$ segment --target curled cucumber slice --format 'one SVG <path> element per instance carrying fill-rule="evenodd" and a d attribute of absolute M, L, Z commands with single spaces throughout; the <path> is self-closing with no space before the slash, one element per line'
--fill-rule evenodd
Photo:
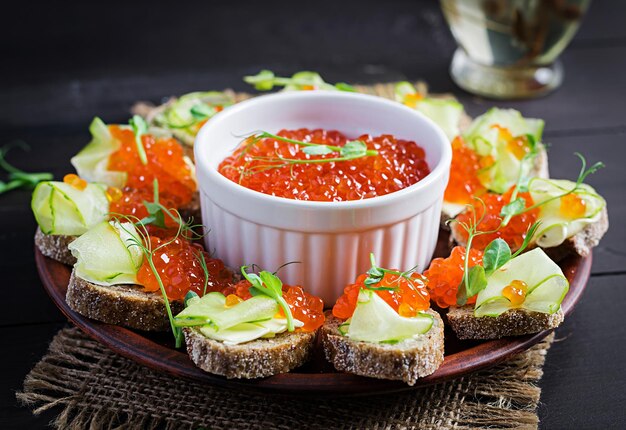
<path fill-rule="evenodd" d="M 74 267 L 77 276 L 94 284 L 107 286 L 121 284 L 137 284 L 136 276 L 143 260 L 143 251 L 134 243 L 142 243 L 133 223 L 119 223 L 115 221 L 105 222 L 96 225 L 71 243 L 68 248 L 77 261 Z"/>
<path fill-rule="evenodd" d="M 600 218 L 603 210 L 606 206 L 606 201 L 589 185 L 581 184 L 574 194 L 584 202 L 585 213 L 581 216 L 574 219 L 563 214 L 561 198 L 555 198 L 575 188 L 576 184 L 572 181 L 552 179 L 534 178 L 528 184 L 529 191 L 535 204 L 541 204 L 539 218 L 542 223 L 537 235 L 536 244 L 544 248 L 554 247 L 561 244 L 567 239 L 575 235 L 591 224 L 597 222 Z"/>
<path fill-rule="evenodd" d="M 109 204 L 106 194 L 106 187 L 100 184 L 88 184 L 86 188 L 82 190 L 77 189 L 63 182 L 50 181 L 39 183 L 33 192 L 31 207 L 37 222 L 43 232 L 47 234 L 60 235 L 81 235 L 92 227 L 106 219 L 109 211 Z"/>
<path fill-rule="evenodd" d="M 488 316 L 496 317 L 508 310 L 516 308 L 502 293 L 503 289 L 515 280 L 524 281 L 528 286 L 525 300 L 519 308 L 539 312 L 551 314 L 557 312 L 569 288 L 569 284 L 559 266 L 550 259 L 541 248 L 536 248 L 513 259 L 488 277 L 487 287 L 478 293 L 474 313 L 476 317 Z"/>
<path fill-rule="evenodd" d="M 113 138 L 107 126 L 101 119 L 96 117 L 92 122 L 89 128 L 92 138 L 91 142 L 86 146 L 76 155 L 72 157 L 71 162 L 80 177 L 90 182 L 97 182 L 120 188 L 126 183 L 127 175 L 125 172 L 113 171 L 108 170 L 109 156 L 120 148 L 120 142 Z"/>
<path fill-rule="evenodd" d="M 357 305 L 347 327 L 346 336 L 354 340 L 369 342 L 398 342 L 416 337 L 429 331 L 433 324 L 434 320 L 432 316 L 423 312 L 412 318 L 402 317 L 377 294 L 369 290 L 360 290 Z"/>

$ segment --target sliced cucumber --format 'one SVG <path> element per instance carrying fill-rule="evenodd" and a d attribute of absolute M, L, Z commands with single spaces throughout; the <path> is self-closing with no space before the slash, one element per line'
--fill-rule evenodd
<path fill-rule="evenodd" d="M 354 340 L 369 342 L 381 342 L 400 341 L 412 338 L 429 331 L 433 324 L 433 316 L 422 313 L 412 318 L 402 317 L 377 294 L 369 290 L 360 290 L 357 305 L 351 319 L 346 336 Z"/>
<path fill-rule="evenodd" d="M 137 247 L 132 245 L 134 240 L 141 241 L 132 223 L 119 223 L 112 221 L 98 224 L 71 243 L 68 247 L 77 261 L 74 267 L 77 276 L 98 285 L 132 284 L 137 283 L 136 275 L 143 258 L 143 252 Z"/>
<path fill-rule="evenodd" d="M 572 181 L 551 179 L 535 178 L 528 183 L 529 191 L 535 204 L 544 203 L 539 207 L 540 213 L 538 217 L 542 224 L 537 234 L 536 242 L 540 247 L 547 248 L 557 246 L 581 231 L 587 226 L 598 221 L 607 202 L 591 187 L 583 183 L 574 193 L 585 202 L 585 213 L 581 218 L 572 219 L 564 216 L 561 211 L 561 199 L 549 200 L 575 188 L 576 184 Z"/>
<path fill-rule="evenodd" d="M 447 137 L 451 140 L 459 135 L 459 122 L 464 110 L 463 106 L 455 100 L 439 99 L 426 98 L 419 101 L 416 106 L 416 109 L 431 119 L 443 130 Z"/>
<path fill-rule="evenodd" d="M 517 256 L 488 277 L 487 287 L 477 294 L 474 316 L 497 316 L 512 307 L 508 299 L 502 296 L 502 289 L 516 279 L 524 282 L 528 285 L 528 289 L 525 302 L 521 306 L 522 308 L 545 313 L 553 313 L 557 311 L 569 287 L 568 283 L 559 266 L 547 256 L 543 250 L 537 248 Z"/>
<path fill-rule="evenodd" d="M 493 125 L 498 125 L 508 128 L 514 137 L 515 136 L 530 134 L 537 142 L 541 142 L 544 125 L 544 121 L 540 119 L 524 118 L 519 111 L 512 109 L 506 109 L 492 108 L 484 114 L 474 119 L 464 135 L 466 140 L 470 141 L 476 137 L 480 137 L 490 133 Z"/>
<path fill-rule="evenodd" d="M 31 207 L 38 223 L 44 233 L 58 235 L 80 235 L 84 233 L 90 228 L 106 219 L 109 211 L 109 205 L 105 192 L 105 186 L 98 184 L 88 184 L 84 190 L 79 190 L 63 182 L 48 181 L 38 184 L 33 193 Z"/>
<path fill-rule="evenodd" d="M 279 308 L 276 301 L 266 296 L 255 296 L 236 305 L 231 307 L 225 307 L 225 297 L 219 293 L 211 293 L 193 302 L 185 309 L 175 317 L 175 325 L 180 326 L 205 325 L 210 325 L 218 331 L 226 330 L 239 324 L 269 320 L 278 312 Z"/>
<path fill-rule="evenodd" d="M 544 313 L 552 314 L 558 311 L 563 300 L 569 289 L 569 284 L 566 278 L 561 274 L 556 274 L 546 279 L 527 294 L 523 307 L 529 310 Z"/>
<path fill-rule="evenodd" d="M 530 170 L 531 164 L 521 162 L 508 148 L 507 142 L 501 139 L 499 130 L 493 127 L 497 125 L 507 128 L 513 136 L 526 135 L 531 135 L 535 142 L 540 142 L 544 124 L 542 120 L 525 118 L 517 110 L 492 108 L 487 112 L 474 120 L 464 135 L 467 145 L 482 157 L 489 156 L 493 157 L 495 165 L 481 175 L 481 183 L 490 190 L 497 193 L 504 193 L 515 183 L 520 174 L 520 169 L 525 168 Z M 526 175 L 529 172 L 521 172 Z"/>
<path fill-rule="evenodd" d="M 127 176 L 126 172 L 112 171 L 108 170 L 109 156 L 120 148 L 120 142 L 113 138 L 107 126 L 101 119 L 96 117 L 92 122 L 89 129 L 92 135 L 92 139 L 90 143 L 71 159 L 71 163 L 77 171 L 78 175 L 89 182 L 97 182 L 112 186 L 122 188 L 126 182 Z"/>
<path fill-rule="evenodd" d="M 200 327 L 200 332 L 208 338 L 220 341 L 227 345 L 235 345 L 261 338 L 271 338 L 278 334 L 287 331 L 287 319 L 273 318 L 267 321 L 252 323 L 241 323 L 228 329 L 218 330 L 212 326 L 208 325 Z M 298 320 L 294 320 L 295 327 L 300 327 L 304 324 Z"/>

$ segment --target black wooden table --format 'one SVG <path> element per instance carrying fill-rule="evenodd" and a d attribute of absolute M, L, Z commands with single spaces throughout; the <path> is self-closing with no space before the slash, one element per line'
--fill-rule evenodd
<path fill-rule="evenodd" d="M 424 78 L 435 92 L 455 92 L 473 116 L 494 105 L 517 108 L 526 115 L 546 119 L 545 141 L 550 144 L 551 173 L 555 177 L 575 178 L 579 165 L 572 152 L 580 151 L 592 162 L 603 160 L 607 168 L 588 179 L 607 199 L 612 227 L 594 254 L 593 273 L 588 290 L 573 315 L 561 327 L 545 364 L 540 410 L 541 428 L 626 428 L 626 341 L 626 327 L 623 316 L 626 300 L 626 200 L 626 1 L 595 1 L 581 29 L 562 58 L 566 78 L 560 91 L 540 100 L 495 103 L 461 92 L 451 82 L 447 70 L 454 44 L 435 1 L 317 1 L 306 5 L 299 2 L 273 1 L 257 2 L 235 1 L 217 5 L 210 2 L 169 3 L 160 7 L 149 1 L 131 5 L 126 2 L 64 2 L 62 9 L 57 2 L 38 3 L 24 0 L 5 13 L 0 33 L 0 144 L 22 139 L 32 147 L 31 153 L 13 152 L 9 160 L 29 171 L 52 171 L 57 179 L 70 170 L 69 158 L 89 140 L 88 123 L 96 114 L 108 122 L 127 122 L 129 106 L 137 99 L 159 101 L 162 97 L 200 89 L 248 89 L 240 77 L 266 67 L 285 74 L 304 69 L 318 70 L 330 81 L 369 82 Z M 53 415 L 33 417 L 27 409 L 18 407 L 14 396 L 28 371 L 42 355 L 52 337 L 66 322 L 43 291 L 34 266 L 32 241 L 35 224 L 29 208 L 30 192 L 16 191 L 0 196 L 0 267 L 2 271 L 0 329 L 2 370 L 0 378 L 0 428 L 43 428 Z"/>

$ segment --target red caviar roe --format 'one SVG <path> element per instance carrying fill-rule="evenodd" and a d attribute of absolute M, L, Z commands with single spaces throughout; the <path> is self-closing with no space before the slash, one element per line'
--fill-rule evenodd
<path fill-rule="evenodd" d="M 136 189 L 125 187 L 121 192 L 120 196 L 115 200 L 110 202 L 110 212 L 114 214 L 119 214 L 136 217 L 141 219 L 149 215 L 148 210 L 143 202 L 145 201 L 152 202 L 154 198 L 152 187 L 148 188 Z M 167 193 L 159 197 L 159 201 L 166 209 L 175 209 L 181 206 L 180 201 L 172 197 Z M 169 227 L 175 227 L 179 224 L 169 217 L 165 215 L 165 225 Z M 185 222 L 184 218 L 182 221 Z"/>
<path fill-rule="evenodd" d="M 358 200 L 388 194 L 405 188 L 416 183 L 427 175 L 430 171 L 425 158 L 424 150 L 414 142 L 398 139 L 390 135 L 375 137 L 364 135 L 357 138 L 365 143 L 368 149 L 375 149 L 379 154 L 346 161 L 310 164 L 294 164 L 278 168 L 263 169 L 271 164 L 277 164 L 273 161 L 253 159 L 255 157 L 281 157 L 301 160 L 339 157 L 338 153 L 311 156 L 304 153 L 300 146 L 267 138 L 262 140 L 250 147 L 246 147 L 245 143 L 219 165 L 219 172 L 227 178 L 246 187 L 266 194 L 299 200 L 330 201 Z M 300 130 L 282 130 L 277 135 L 296 140 L 338 146 L 344 146 L 350 139 L 337 131 L 298 129 Z M 242 169 L 246 170 L 247 174 L 242 174 Z"/>
<path fill-rule="evenodd" d="M 67 184 L 80 191 L 82 191 L 86 188 L 88 184 L 87 181 L 86 181 L 75 174 L 66 174 L 63 179 L 63 182 Z"/>
<path fill-rule="evenodd" d="M 319 298 L 305 292 L 301 286 L 292 286 L 284 284 L 282 288 L 283 293 L 283 297 L 288 304 L 294 318 L 304 323 L 304 325 L 296 330 L 301 331 L 310 332 L 315 330 L 323 324 L 325 319 L 323 311 L 323 301 Z M 238 283 L 228 287 L 221 292 L 226 296 L 233 294 L 244 300 L 248 300 L 251 296 L 249 289 L 251 285 L 247 280 L 243 280 Z M 279 309 L 279 315 L 284 318 L 284 313 Z"/>
<path fill-rule="evenodd" d="M 209 274 L 207 292 L 220 291 L 231 285 L 232 273 L 226 268 L 221 260 L 210 258 L 209 254 L 200 245 L 179 237 L 154 253 L 153 260 L 155 267 L 163 283 L 167 295 L 170 300 L 182 300 L 188 292 L 193 291 L 202 297 L 204 291 L 205 273 L 198 258 L 203 252 Z M 145 257 L 137 275 L 138 282 L 149 292 L 159 292 L 160 288 L 157 279 Z M 150 239 L 152 250 L 172 239 L 172 233 L 162 229 L 154 234 L 151 232 Z"/>
<path fill-rule="evenodd" d="M 452 143 L 452 161 L 449 181 L 443 198 L 446 202 L 462 204 L 473 203 L 473 196 L 479 196 L 485 193 L 486 189 L 481 183 L 479 179 L 479 171 L 483 168 L 480 157 L 464 143 L 463 139 L 459 136 L 454 139 Z"/>
<path fill-rule="evenodd" d="M 452 251 L 450 256 L 446 258 L 437 258 L 432 261 L 429 269 L 424 272 L 424 276 L 428 279 L 428 290 L 433 301 L 441 308 L 446 308 L 457 304 L 457 290 L 463 278 L 464 270 L 465 248 L 461 246 L 456 246 Z M 468 266 L 469 268 L 482 263 L 482 252 L 473 248 L 470 250 Z M 468 298 L 467 304 L 475 303 L 476 297 Z"/>
<path fill-rule="evenodd" d="M 139 156 L 134 134 L 131 130 L 112 124 L 109 128 L 114 138 L 120 142 L 120 148 L 109 157 L 108 170 L 127 172 L 128 177 L 125 186 L 129 189 L 149 189 L 151 194 L 154 179 L 158 179 L 160 195 L 171 199 L 179 207 L 191 202 L 196 186 L 192 168 L 184 160 L 183 148 L 172 138 L 156 138 L 151 135 L 142 135 L 142 141 L 148 162 L 144 165 Z M 147 200 L 152 201 L 152 197 Z"/>
<path fill-rule="evenodd" d="M 483 250 L 493 240 L 497 238 L 501 238 L 506 241 L 513 251 L 520 248 L 526 235 L 527 230 L 537 219 L 539 212 L 538 208 L 529 211 L 512 217 L 508 224 L 504 227 L 500 227 L 502 219 L 500 215 L 503 206 L 510 202 L 514 186 L 508 191 L 502 195 L 490 193 L 483 195 L 482 199 L 485 204 L 486 213 L 481 223 L 477 226 L 477 230 L 482 231 L 489 231 L 498 230 L 493 233 L 485 234 L 477 236 L 473 239 L 472 248 Z M 473 215 L 471 210 L 467 210 L 457 216 L 457 222 L 452 224 L 451 228 L 466 241 L 468 237 L 467 233 L 460 224 L 461 222 L 468 223 L 473 222 Z M 518 197 L 523 197 L 527 208 L 534 204 L 532 197 L 528 192 L 518 193 Z M 474 204 L 476 212 L 476 218 L 479 219 L 483 216 L 484 210 L 482 203 Z"/>
<path fill-rule="evenodd" d="M 418 312 L 429 308 L 430 297 L 425 285 L 425 280 L 420 274 L 415 274 L 411 275 L 411 282 L 405 278 L 391 273 L 385 273 L 383 279 L 374 287 L 385 287 L 398 288 L 394 291 L 388 290 L 375 290 L 375 292 L 397 312 L 402 316 L 407 317 L 412 317 L 416 316 Z M 365 281 L 369 275 L 363 274 L 356 279 L 356 282 L 345 287 L 343 295 L 339 297 L 333 308 L 332 312 L 334 316 L 340 319 L 346 319 L 351 317 L 356 307 L 359 291 L 366 288 Z"/>

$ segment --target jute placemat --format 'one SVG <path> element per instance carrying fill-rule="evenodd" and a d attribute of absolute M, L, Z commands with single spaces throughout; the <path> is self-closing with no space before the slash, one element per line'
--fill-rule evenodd
<path fill-rule="evenodd" d="M 60 411 L 52 426 L 61 429 L 243 429 L 403 429 L 408 428 L 429 429 L 534 429 L 538 426 L 537 408 L 541 390 L 536 384 L 541 377 L 545 356 L 553 339 L 553 334 L 529 350 L 498 366 L 445 383 L 398 394 L 336 399 L 292 397 L 288 398 L 250 392 L 235 391 L 187 381 L 160 374 L 115 354 L 102 345 L 84 335 L 76 327 L 60 330 L 51 343 L 48 352 L 26 377 L 22 392 L 17 393 L 18 399 L 38 414 L 50 409 Z M 371 86 L 357 86 L 359 91 L 393 99 L 393 84 L 376 84 Z M 151 110 L 151 106 L 137 105 L 133 109 L 145 114 Z M 249 94 L 233 94 L 237 101 L 249 98 Z M 426 85 L 417 82 L 419 92 L 426 93 Z M 466 124 L 470 118 L 462 118 Z"/>
<path fill-rule="evenodd" d="M 366 397 L 328 398 L 286 397 L 225 389 L 175 378 L 151 370 L 113 353 L 75 328 L 64 328 L 54 338 L 47 353 L 26 377 L 22 392 L 17 394 L 18 399 L 37 414 L 52 408 L 60 411 L 52 426 L 61 429 L 232 429 L 403 429 L 408 428 L 429 429 L 534 429 L 538 426 L 537 408 L 541 390 L 536 384 L 541 377 L 545 356 L 553 339 L 553 335 L 527 351 L 502 364 L 449 382 L 401 393 Z"/>

